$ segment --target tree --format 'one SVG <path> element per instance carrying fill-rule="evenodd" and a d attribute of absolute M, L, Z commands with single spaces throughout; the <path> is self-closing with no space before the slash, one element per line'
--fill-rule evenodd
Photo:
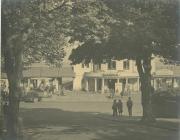
<path fill-rule="evenodd" d="M 109 8 L 110 13 L 105 13 L 115 21 L 108 24 L 106 22 L 104 26 L 108 26 L 110 28 L 110 32 L 106 40 L 102 42 L 98 42 L 93 39 L 87 41 L 82 45 L 76 49 L 72 51 L 70 58 L 74 64 L 82 62 L 88 62 L 92 59 L 96 63 L 102 62 L 104 58 L 105 59 L 131 59 L 136 61 L 137 68 L 140 78 L 141 85 L 142 99 L 143 115 L 142 120 L 146 122 L 151 122 L 155 121 L 152 111 L 151 102 L 151 92 L 152 94 L 151 81 L 152 78 L 151 73 L 151 62 L 153 55 L 163 57 L 169 60 L 178 60 L 178 53 L 180 48 L 178 40 L 178 1 L 146 1 L 136 0 L 138 1 L 130 0 L 122 0 L 120 1 L 116 0 L 113 1 L 103 1 L 104 5 Z M 89 36 L 91 36 L 92 24 L 88 27 L 89 31 L 85 33 L 90 33 Z M 85 34 L 80 32 L 82 31 L 77 29 L 76 31 L 80 36 Z M 89 18 L 97 18 L 93 14 L 88 16 L 94 16 Z M 96 34 L 99 38 L 104 38 L 98 34 Z M 84 26 L 80 24 L 79 26 Z M 94 30 L 99 30 L 95 28 Z M 92 23 L 96 24 L 95 22 Z"/>
<path fill-rule="evenodd" d="M 139 73 L 141 77 L 141 82 L 146 79 L 147 83 L 142 86 L 143 99 L 144 117 L 151 119 L 151 112 L 146 111 L 148 107 L 150 108 L 150 69 L 151 54 L 160 55 L 172 59 L 176 48 L 172 47 L 177 43 L 177 34 L 173 33 L 176 31 L 177 24 L 175 25 L 177 19 L 176 15 L 177 5 L 173 2 L 169 5 L 161 1 L 151 4 L 149 0 L 145 2 L 129 0 L 115 0 L 110 2 L 107 0 L 91 0 L 87 1 L 81 0 L 28 0 L 24 1 L 18 0 L 2 0 L 2 55 L 4 58 L 5 68 L 9 83 L 9 100 L 10 102 L 8 120 L 9 124 L 8 131 L 10 139 L 17 139 L 17 121 L 19 110 L 20 83 L 22 78 L 23 63 L 28 62 L 28 63 L 39 60 L 44 60 L 48 63 L 59 65 L 64 55 L 62 47 L 67 43 L 66 36 L 71 36 L 71 40 L 78 40 L 84 42 L 84 44 L 71 54 L 71 60 L 75 63 L 79 63 L 85 60 L 87 62 L 93 59 L 96 63 L 100 62 L 104 58 L 115 58 L 120 59 L 128 57 L 136 60 Z M 145 51 L 144 55 L 134 55 L 141 51 Z M 104 53 L 103 54 L 97 53 L 97 50 Z M 86 55 L 82 55 L 85 50 Z M 155 7 L 152 12 L 152 9 L 155 4 Z M 147 89 L 144 88 L 146 85 Z"/>
<path fill-rule="evenodd" d="M 34 0 L 28 0 L 24 1 L 18 0 L 3 0 L 2 3 L 2 51 L 2 60 L 4 60 L 5 70 L 8 79 L 9 85 L 9 99 L 8 124 L 8 133 L 9 139 L 13 140 L 17 140 L 18 130 L 19 101 L 21 91 L 20 84 L 23 77 L 22 76 L 23 64 L 30 63 L 36 61 L 40 61 L 44 60 L 48 64 L 60 65 L 64 55 L 63 47 L 67 44 L 68 40 L 66 38 L 63 34 L 64 31 L 69 22 L 67 22 L 69 17 L 70 11 L 68 7 L 70 7 L 67 0 L 48 1 Z"/>

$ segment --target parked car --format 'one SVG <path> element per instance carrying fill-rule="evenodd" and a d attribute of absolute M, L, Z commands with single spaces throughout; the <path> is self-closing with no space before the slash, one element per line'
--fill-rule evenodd
<path fill-rule="evenodd" d="M 34 102 L 41 101 L 43 96 L 43 92 L 41 91 L 33 90 L 31 90 L 26 93 L 21 97 L 21 101 L 28 102 Z"/>

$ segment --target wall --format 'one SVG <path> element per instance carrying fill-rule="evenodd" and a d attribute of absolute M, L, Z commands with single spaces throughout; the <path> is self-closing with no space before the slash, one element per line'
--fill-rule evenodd
<path fill-rule="evenodd" d="M 89 66 L 88 68 L 85 64 L 83 69 L 82 64 L 77 64 L 73 66 L 74 71 L 75 75 L 73 82 L 73 90 L 81 90 L 82 88 L 82 84 L 81 83 L 84 77 L 84 73 L 86 72 L 90 72 L 93 71 L 93 66 L 91 62 L 89 65 Z"/>

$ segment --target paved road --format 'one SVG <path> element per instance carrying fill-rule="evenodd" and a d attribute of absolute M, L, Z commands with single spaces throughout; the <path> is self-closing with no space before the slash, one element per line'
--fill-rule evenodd
<path fill-rule="evenodd" d="M 36 103 L 21 103 L 21 116 L 23 119 L 23 132 L 25 133 L 24 138 L 26 140 L 121 140 L 178 140 L 178 131 L 147 126 L 139 124 L 138 110 L 141 112 L 142 109 L 137 109 L 136 113 L 138 114 L 132 118 L 126 117 L 127 113 L 124 107 L 124 116 L 121 118 L 113 118 L 111 114 L 112 99 L 103 100 L 99 102 L 98 98 L 103 95 L 93 95 L 94 97 L 87 101 L 86 100 L 88 97 L 84 95 L 79 95 L 85 97 L 84 101 L 82 100 L 77 100 L 80 98 L 73 97 L 72 100 L 69 100 L 70 96 L 54 98 L 40 102 Z M 135 106 L 140 106 L 140 102 L 138 105 L 138 101 L 135 101 Z M 127 99 L 123 99 L 124 103 Z M 64 99 L 67 98 L 67 100 Z"/>

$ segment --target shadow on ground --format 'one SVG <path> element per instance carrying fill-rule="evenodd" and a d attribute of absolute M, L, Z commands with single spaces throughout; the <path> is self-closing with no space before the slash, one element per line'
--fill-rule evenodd
<path fill-rule="evenodd" d="M 143 125 L 139 123 L 140 117 L 136 117 L 128 118 L 130 117 L 114 118 L 107 114 L 101 114 L 97 112 L 75 112 L 60 110 L 62 109 L 42 108 L 29 109 L 21 108 L 21 116 L 23 119 L 23 127 L 25 134 L 26 139 L 31 140 L 60 140 L 58 139 L 65 140 L 120 140 L 118 139 L 127 140 L 178 140 L 178 130 L 174 130 L 164 129 L 157 127 Z"/>

